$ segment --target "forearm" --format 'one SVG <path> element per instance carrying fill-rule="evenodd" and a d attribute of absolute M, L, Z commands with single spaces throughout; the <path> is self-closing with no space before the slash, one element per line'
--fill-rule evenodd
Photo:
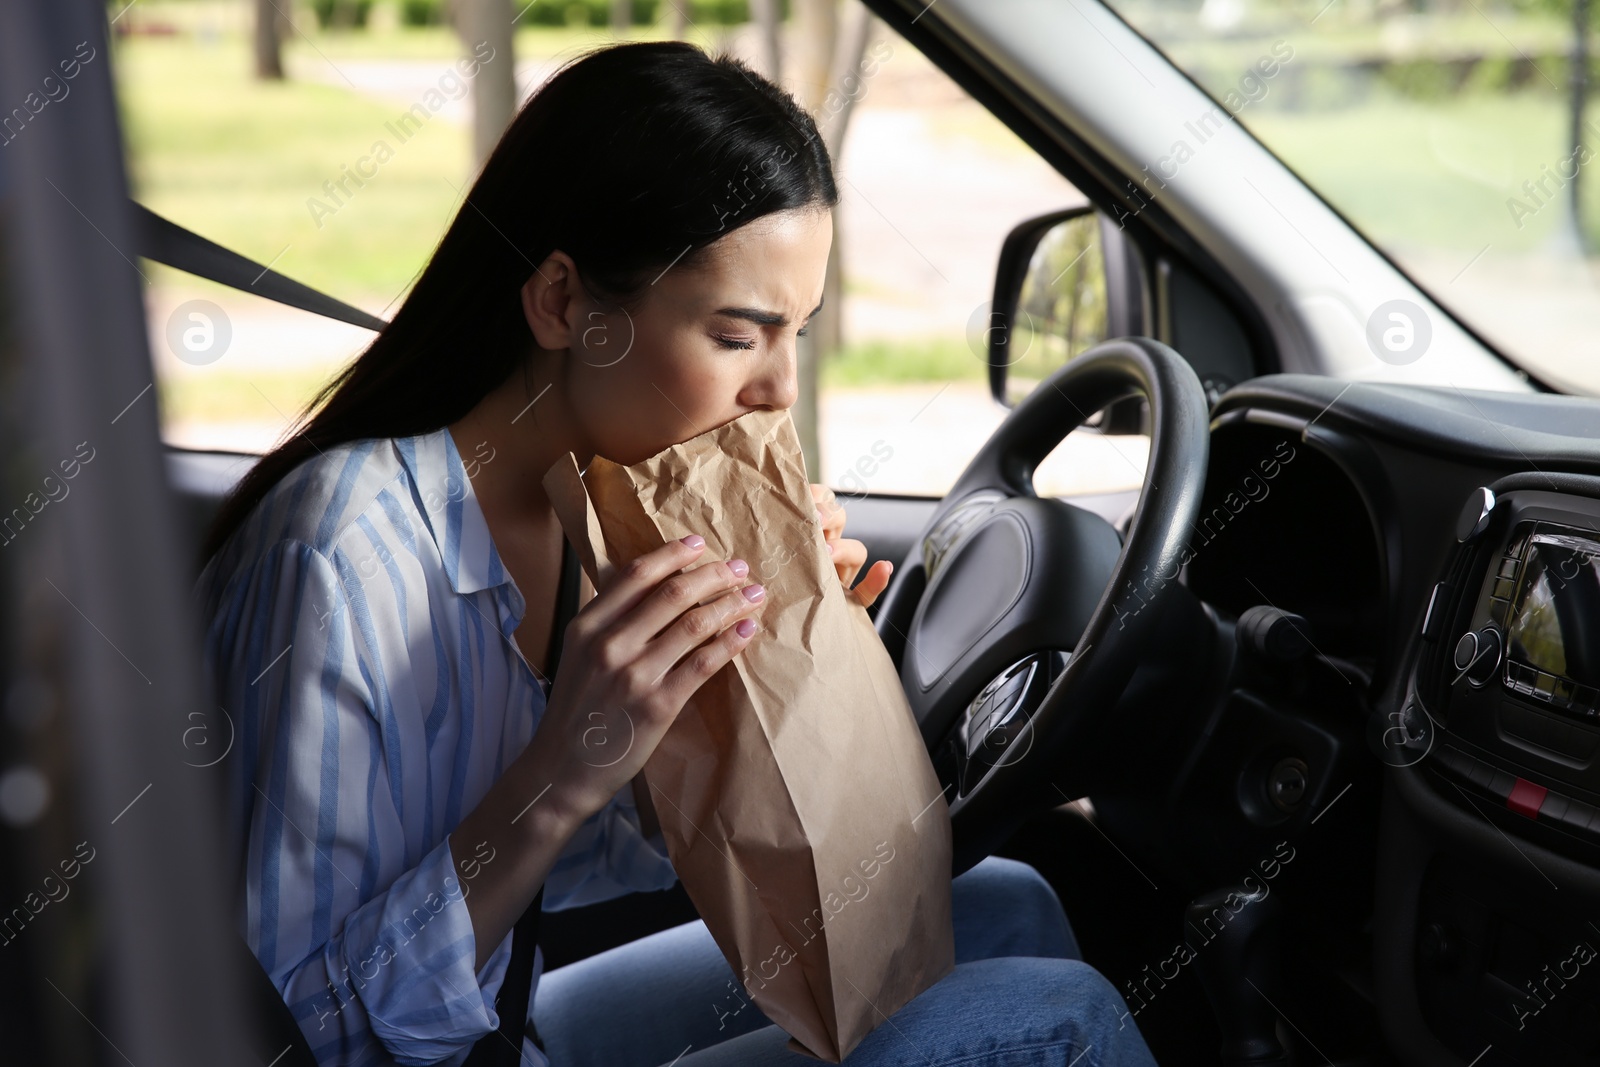
<path fill-rule="evenodd" d="M 481 969 L 531 902 L 579 825 L 593 812 L 573 802 L 548 769 L 549 761 L 537 736 L 450 835 L 450 843 L 472 924 L 476 946 L 476 967 Z"/>
<path fill-rule="evenodd" d="M 276 963 L 269 972 L 285 1002 L 289 1004 L 319 1063 L 331 1066 L 372 1062 L 375 1047 L 381 1043 L 391 1061 L 402 1064 L 435 1063 L 483 1034 L 491 1022 L 487 999 L 465 944 L 471 925 L 449 850 L 442 842 L 419 863 L 339 922 L 328 938 L 286 971 Z M 303 942 L 303 927 L 299 921 L 267 933 L 276 949 Z M 263 947 L 259 938 L 248 943 L 260 959 Z"/>

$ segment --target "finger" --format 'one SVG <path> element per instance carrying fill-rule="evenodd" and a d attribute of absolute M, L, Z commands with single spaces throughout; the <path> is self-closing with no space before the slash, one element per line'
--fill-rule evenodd
<path fill-rule="evenodd" d="M 647 596 L 662 579 L 679 571 L 701 557 L 705 549 L 704 539 L 698 535 L 690 535 L 684 539 L 671 541 L 659 548 L 643 554 L 624 566 L 614 569 L 604 587 L 596 589 L 596 595 L 582 607 L 574 621 L 582 620 L 581 626 L 592 632 L 599 632 L 613 624 Z"/>
<path fill-rule="evenodd" d="M 841 536 L 845 525 L 846 514 L 843 507 L 835 504 L 824 504 L 818 511 L 819 519 L 826 540 L 835 540 Z"/>
<path fill-rule="evenodd" d="M 879 560 L 873 564 L 862 578 L 849 593 L 864 607 L 870 607 L 886 589 L 892 575 L 893 563 L 887 560 Z"/>
<path fill-rule="evenodd" d="M 744 619 L 722 632 L 713 640 L 693 651 L 662 680 L 661 687 L 664 697 L 670 704 L 674 715 L 705 682 L 748 645 L 751 640 L 759 631 L 759 623 L 753 619 Z"/>
<path fill-rule="evenodd" d="M 842 538 L 830 543 L 833 563 L 845 588 L 849 589 L 861 567 L 865 565 L 868 557 L 866 546 L 858 539 Z"/>
<path fill-rule="evenodd" d="M 844 527 L 845 515 L 843 507 L 838 504 L 835 494 L 824 485 L 814 484 L 811 487 L 813 499 L 824 534 L 830 540 L 838 537 Z"/>
<path fill-rule="evenodd" d="M 751 584 L 754 580 L 749 574 L 749 566 L 743 559 L 725 561 L 710 561 L 678 574 L 668 576 L 630 612 L 617 621 L 610 629 L 609 636 L 618 643 L 616 649 L 624 663 L 629 661 L 643 650 L 647 643 L 679 622 L 688 613 L 734 589 Z M 716 631 L 706 631 L 700 635 L 702 640 Z"/>
<path fill-rule="evenodd" d="M 760 584 L 752 583 L 684 613 L 675 623 L 645 645 L 637 661 L 637 667 L 641 676 L 656 684 L 681 660 L 699 646 L 717 637 L 744 618 L 758 614 L 765 601 L 765 590 Z"/>

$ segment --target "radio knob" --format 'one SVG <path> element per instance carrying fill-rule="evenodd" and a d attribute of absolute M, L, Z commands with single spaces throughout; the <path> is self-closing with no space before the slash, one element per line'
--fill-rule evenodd
<path fill-rule="evenodd" d="M 1492 626 L 1485 626 L 1481 631 L 1464 633 L 1454 649 L 1453 662 L 1458 673 L 1457 680 L 1464 675 L 1473 688 L 1480 688 L 1493 679 L 1499 666 L 1503 650 L 1503 640 L 1498 630 Z"/>

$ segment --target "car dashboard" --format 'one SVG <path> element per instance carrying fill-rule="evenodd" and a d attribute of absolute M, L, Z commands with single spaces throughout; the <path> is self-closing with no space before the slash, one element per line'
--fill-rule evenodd
<path fill-rule="evenodd" d="M 1290 891 L 1301 904 L 1286 936 L 1285 967 L 1316 960 L 1330 976 L 1327 995 L 1366 1001 L 1403 1063 L 1600 1063 L 1600 967 L 1584 967 L 1600 944 L 1600 496 L 1600 401 L 1546 394 L 1511 394 L 1279 374 L 1241 383 L 1214 404 L 1207 488 L 1183 558 L 1181 581 L 1215 621 L 1220 638 L 1213 673 L 1195 688 L 1197 713 L 1159 798 L 1096 797 L 1103 818 L 1193 886 L 1226 883 L 1284 840 L 1302 856 Z"/>

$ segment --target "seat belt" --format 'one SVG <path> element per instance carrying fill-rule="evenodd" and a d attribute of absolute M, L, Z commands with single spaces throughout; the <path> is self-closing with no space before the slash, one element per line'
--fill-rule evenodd
<path fill-rule="evenodd" d="M 285 305 L 375 331 L 385 329 L 386 321 L 295 281 L 160 216 L 130 198 L 137 255 L 196 276 Z M 521 1062 L 521 1041 L 525 1032 L 541 1050 L 545 1049 L 529 1014 L 533 964 L 544 889 L 543 885 L 514 927 L 512 955 L 495 1005 L 501 1026 L 476 1042 L 463 1067 L 508 1067 Z M 261 1030 L 275 1048 L 284 1047 L 275 1063 L 283 1067 L 318 1067 L 297 1020 L 242 937 L 235 938 L 235 958 L 244 972 Z M 557 598 L 557 613 L 546 662 L 552 678 L 559 662 L 566 625 L 577 612 L 581 573 L 576 553 L 563 536 L 563 564 Z"/>
<path fill-rule="evenodd" d="M 138 255 L 208 280 L 282 304 L 375 331 L 381 331 L 387 324 L 384 320 L 293 280 L 168 220 L 130 199 L 129 203 Z"/>
<path fill-rule="evenodd" d="M 500 1026 L 477 1041 L 462 1067 L 512 1067 L 522 1061 L 522 1038 L 525 1032 L 540 1050 L 545 1051 L 530 1012 L 533 966 L 544 889 L 542 885 L 533 900 L 514 926 L 512 953 L 495 1004 Z M 553 680 L 560 658 L 565 628 L 577 611 L 580 573 L 578 555 L 564 535 L 562 569 L 557 598 L 557 612 L 546 659 L 548 676 Z"/>

